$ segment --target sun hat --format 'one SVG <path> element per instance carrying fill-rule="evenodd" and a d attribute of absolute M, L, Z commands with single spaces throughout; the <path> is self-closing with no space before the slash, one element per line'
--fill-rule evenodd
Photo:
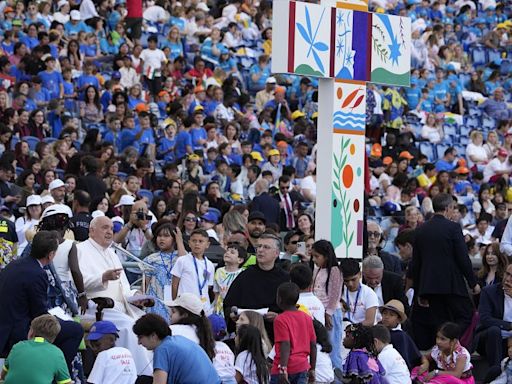
<path fill-rule="evenodd" d="M 203 304 L 198 296 L 192 293 L 183 293 L 174 300 L 168 301 L 164 301 L 164 304 L 169 307 L 181 307 L 196 315 L 200 316 L 204 308 Z"/>
<path fill-rule="evenodd" d="M 117 208 L 121 206 L 129 206 L 134 205 L 135 201 L 135 199 L 133 196 L 126 194 L 128 195 L 125 195 L 121 196 L 119 203 L 116 205 L 114 206 Z"/>
<path fill-rule="evenodd" d="M 27 197 L 26 203 L 26 207 L 28 207 L 34 205 L 40 205 L 42 204 L 42 200 L 40 196 L 38 195 L 31 195 Z"/>
<path fill-rule="evenodd" d="M 49 185 L 49 191 L 51 191 L 58 188 L 65 186 L 65 184 L 62 180 L 58 179 L 54 179 Z"/>
<path fill-rule="evenodd" d="M 394 312 L 399 315 L 400 321 L 401 323 L 405 321 L 407 317 L 404 311 L 404 307 L 403 303 L 398 300 L 394 299 L 393 299 L 384 305 L 379 307 L 379 310 L 382 314 L 382 311 L 386 309 Z"/>

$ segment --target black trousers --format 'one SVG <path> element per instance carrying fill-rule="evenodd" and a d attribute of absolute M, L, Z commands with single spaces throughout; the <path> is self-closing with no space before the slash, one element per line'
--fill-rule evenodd
<path fill-rule="evenodd" d="M 429 303 L 429 308 L 419 306 L 416 296 L 414 300 L 411 316 L 413 339 L 420 350 L 426 350 L 435 345 L 436 334 L 439 327 L 446 322 L 455 322 L 460 328 L 461 336 L 471 323 L 473 312 L 473 304 L 469 296 L 449 295 L 428 295 L 427 299 Z"/>
<path fill-rule="evenodd" d="M 84 331 L 81 325 L 73 321 L 65 321 L 58 319 L 61 326 L 61 330 L 53 344 L 60 348 L 64 355 L 68 368 L 71 373 L 71 364 L 76 355 L 77 355 L 80 344 L 84 335 Z"/>
<path fill-rule="evenodd" d="M 503 339 L 501 335 L 501 329 L 496 326 L 492 326 L 476 333 L 474 343 L 475 343 L 477 352 L 481 355 L 485 357 L 490 367 L 499 366 L 506 354 L 503 352 L 507 351 L 507 339 Z"/>

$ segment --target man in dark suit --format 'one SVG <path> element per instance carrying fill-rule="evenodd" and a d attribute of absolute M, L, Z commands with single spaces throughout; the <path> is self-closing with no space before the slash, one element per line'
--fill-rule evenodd
<path fill-rule="evenodd" d="M 485 356 L 490 367 L 495 367 L 499 365 L 504 356 L 504 353 L 507 349 L 507 337 L 512 335 L 512 307 L 506 304 L 512 303 L 512 265 L 509 265 L 506 269 L 502 283 L 486 286 L 481 293 L 479 303 L 479 310 L 480 320 L 476 330 L 475 343 L 477 350 L 480 354 Z"/>
<path fill-rule="evenodd" d="M 266 225 L 273 224 L 279 225 L 279 213 L 280 209 L 279 204 L 268 192 L 269 190 L 269 186 L 268 181 L 264 179 L 261 179 L 256 182 L 255 190 L 256 188 L 256 196 L 253 200 L 250 205 L 250 212 L 258 211 L 263 213 L 266 219 Z"/>
<path fill-rule="evenodd" d="M 53 231 L 39 231 L 33 239 L 30 256 L 10 262 L 0 274 L 0 357 L 6 357 L 14 344 L 27 338 L 30 322 L 35 318 L 48 312 L 47 292 L 49 283 L 47 274 L 43 267 L 51 263 L 55 256 L 59 241 L 59 235 Z M 54 343 L 63 352 L 69 367 L 71 362 L 76 355 L 83 336 L 83 330 L 80 325 L 72 321 L 64 321 L 60 320 L 61 330 Z"/>
<path fill-rule="evenodd" d="M 455 322 L 460 326 L 461 332 L 465 331 L 472 321 L 473 307 L 466 285 L 466 281 L 475 295 L 480 292 L 472 267 L 460 225 L 450 220 L 453 214 L 456 204 L 451 195 L 442 192 L 433 199 L 434 216 L 417 229 L 413 247 L 413 256 L 411 266 L 415 299 L 411 318 L 415 340 L 420 349 L 427 349 L 434 345 L 437 329 L 443 323 L 449 321 Z M 428 322 L 419 314 L 427 307 L 430 319 Z M 421 309 L 416 313 L 415 308 Z"/>
<path fill-rule="evenodd" d="M 85 174 L 79 177 L 76 188 L 78 190 L 82 190 L 88 192 L 92 201 L 99 197 L 103 197 L 107 191 L 107 188 L 105 183 L 97 174 L 99 167 L 99 160 L 92 156 L 85 156 L 81 161 L 81 171 Z"/>
<path fill-rule="evenodd" d="M 291 180 L 289 176 L 283 175 L 278 180 L 279 189 L 273 197 L 278 201 L 280 206 L 279 219 L 280 230 L 283 232 L 287 232 L 295 228 L 295 217 L 298 212 L 297 205 L 303 200 L 301 194 L 291 188 Z"/>
<path fill-rule="evenodd" d="M 381 306 L 393 299 L 398 300 L 402 303 L 405 309 L 405 312 L 408 312 L 409 306 L 404 290 L 404 283 L 402 277 L 395 273 L 384 270 L 384 265 L 382 260 L 377 256 L 369 256 L 363 260 L 362 274 L 363 276 L 363 282 L 374 290 L 377 295 Z"/>

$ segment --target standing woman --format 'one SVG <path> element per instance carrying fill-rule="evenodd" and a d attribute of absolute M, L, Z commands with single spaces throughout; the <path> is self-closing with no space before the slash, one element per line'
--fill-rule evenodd
<path fill-rule="evenodd" d="M 38 195 L 30 195 L 27 199 L 26 204 L 26 208 L 24 216 L 18 218 L 15 223 L 16 231 L 18 238 L 18 257 L 22 255 L 24 250 L 28 243 L 28 240 L 26 236 L 26 232 L 32 233 L 39 222 L 42 212 L 41 197 Z"/>
<path fill-rule="evenodd" d="M 333 349 L 330 354 L 334 368 L 342 368 L 341 350 L 342 334 L 343 330 L 342 326 L 342 314 L 340 301 L 343 281 L 341 273 L 332 244 L 326 240 L 319 240 L 313 244 L 311 253 L 315 265 L 313 272 L 313 292 L 319 299 L 325 307 L 325 324 L 328 331 Z"/>
<path fill-rule="evenodd" d="M 99 94 L 97 90 L 94 86 L 91 85 L 86 88 L 85 93 L 85 101 L 80 103 L 80 116 L 82 119 L 83 123 L 87 125 L 92 124 L 97 124 L 103 121 L 103 117 L 104 118 L 101 104 Z"/>

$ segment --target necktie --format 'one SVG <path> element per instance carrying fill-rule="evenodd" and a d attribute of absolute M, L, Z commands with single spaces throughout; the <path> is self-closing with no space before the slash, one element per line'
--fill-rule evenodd
<path fill-rule="evenodd" d="M 283 197 L 285 204 L 285 209 L 286 219 L 287 223 L 286 224 L 288 229 L 293 229 L 294 225 L 293 214 L 289 200 L 289 195 L 287 194 L 285 195 L 283 195 Z"/>

